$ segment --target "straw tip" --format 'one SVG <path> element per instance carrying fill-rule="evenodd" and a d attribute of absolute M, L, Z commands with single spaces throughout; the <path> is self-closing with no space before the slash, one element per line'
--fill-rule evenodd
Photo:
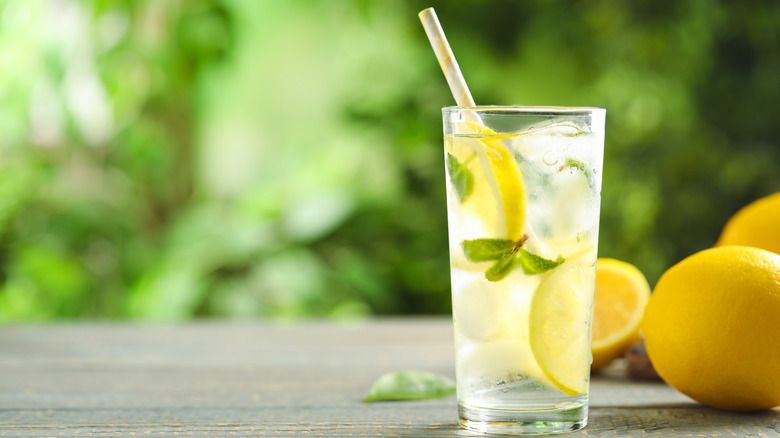
<path fill-rule="evenodd" d="M 431 14 L 435 15 L 435 12 L 433 7 L 429 7 L 419 12 L 418 15 L 422 21 L 423 20 L 424 20 L 427 16 Z"/>

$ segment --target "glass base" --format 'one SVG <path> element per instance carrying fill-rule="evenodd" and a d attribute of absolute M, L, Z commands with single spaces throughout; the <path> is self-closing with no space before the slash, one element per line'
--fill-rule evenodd
<path fill-rule="evenodd" d="M 584 404 L 578 407 L 555 410 L 526 410 L 490 409 L 459 405 L 458 407 L 461 426 L 467 429 L 483 433 L 514 435 L 527 434 L 550 434 L 572 432 L 579 430 L 585 427 L 587 423 L 588 405 Z"/>

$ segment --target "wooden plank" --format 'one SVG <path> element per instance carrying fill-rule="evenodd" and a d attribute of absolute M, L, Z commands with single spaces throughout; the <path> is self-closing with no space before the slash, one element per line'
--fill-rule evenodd
<path fill-rule="evenodd" d="M 455 397 L 421 402 L 363 403 L 362 399 L 371 383 L 383 373 L 403 369 L 422 369 L 453 376 L 452 328 L 448 319 L 398 319 L 348 323 L 314 322 L 290 324 L 262 322 L 240 323 L 202 322 L 174 325 L 117 324 L 60 324 L 44 326 L 13 326 L 0 329 L 0 437 L 15 436 L 280 436 L 334 437 L 353 436 L 479 436 L 458 429 Z M 572 436 L 780 436 L 780 410 L 749 414 L 728 413 L 700 406 L 660 382 L 628 382 L 625 370 L 617 366 L 592 379 L 590 426 Z"/>

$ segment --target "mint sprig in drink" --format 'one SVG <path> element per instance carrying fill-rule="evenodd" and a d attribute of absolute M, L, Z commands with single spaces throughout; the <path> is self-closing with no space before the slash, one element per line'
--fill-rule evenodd
<path fill-rule="evenodd" d="M 456 352 L 456 380 L 460 422 L 465 428 L 494 433 L 552 433 L 578 430 L 586 425 L 589 375 L 591 329 L 597 248 L 605 109 L 579 108 L 502 106 L 475 106 L 461 77 L 461 83 L 452 91 L 461 106 L 444 108 L 444 139 L 453 311 Z M 460 74 L 453 74 L 450 51 L 436 51 L 451 87 Z M 432 11 L 420 15 L 430 35 L 441 31 L 440 27 L 431 25 Z M 441 34 L 433 44 L 435 49 L 449 48 Z"/>

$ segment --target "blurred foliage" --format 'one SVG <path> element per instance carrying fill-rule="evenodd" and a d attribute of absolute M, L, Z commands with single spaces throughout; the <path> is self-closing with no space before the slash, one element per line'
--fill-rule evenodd
<path fill-rule="evenodd" d="M 636 263 L 653 283 L 666 268 L 687 255 L 713 244 L 728 217 L 753 199 L 780 190 L 780 3 L 769 1 L 724 2 L 691 0 L 648 2 L 584 1 L 347 1 L 149 0 L 145 1 L 7 0 L 0 2 L 0 186 L 0 320 L 68 318 L 130 318 L 179 319 L 207 316 L 229 317 L 444 313 L 450 309 L 440 108 L 453 102 L 415 13 L 428 6 L 435 6 L 478 104 L 596 105 L 608 109 L 600 254 Z"/>

